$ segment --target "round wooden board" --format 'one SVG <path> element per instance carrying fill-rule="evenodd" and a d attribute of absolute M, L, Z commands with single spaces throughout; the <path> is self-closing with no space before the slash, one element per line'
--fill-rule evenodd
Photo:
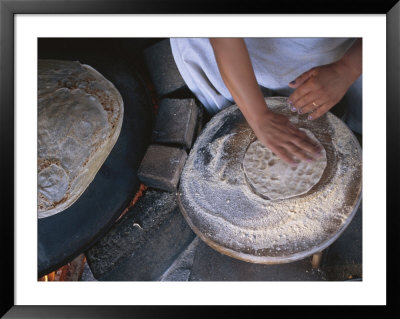
<path fill-rule="evenodd" d="M 273 264 L 284 263 L 302 259 L 326 248 L 336 240 L 349 224 L 357 211 L 361 198 L 361 175 L 362 169 L 361 148 L 356 138 L 344 123 L 330 112 L 316 121 L 308 121 L 304 115 L 300 116 L 289 111 L 286 98 L 275 97 L 266 99 L 268 106 L 276 112 L 288 116 L 293 124 L 312 131 L 325 148 L 327 157 L 327 165 L 319 182 L 306 194 L 283 200 L 269 200 L 256 195 L 246 182 L 242 166 L 242 161 L 247 147 L 256 138 L 236 105 L 231 106 L 217 114 L 212 118 L 196 141 L 190 153 L 181 177 L 178 196 L 178 201 L 183 215 L 194 232 L 211 247 L 222 253 L 238 259 L 254 263 Z"/>

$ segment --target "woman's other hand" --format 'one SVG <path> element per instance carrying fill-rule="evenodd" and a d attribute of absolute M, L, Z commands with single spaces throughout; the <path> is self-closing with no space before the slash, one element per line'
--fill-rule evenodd
<path fill-rule="evenodd" d="M 328 111 L 340 101 L 350 87 L 357 79 L 361 75 L 362 69 L 362 40 L 358 39 L 355 43 L 340 60 L 331 64 L 316 67 L 304 73 L 288 85 L 296 89 L 289 98 L 289 104 L 293 112 L 297 112 L 300 114 L 308 114 L 308 119 L 312 120 L 318 118 Z"/>

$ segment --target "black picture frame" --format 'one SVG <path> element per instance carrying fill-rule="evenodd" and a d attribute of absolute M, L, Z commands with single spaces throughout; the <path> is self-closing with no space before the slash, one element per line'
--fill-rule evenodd
<path fill-rule="evenodd" d="M 334 314 L 345 313 L 349 316 L 360 315 L 360 310 L 368 311 L 368 315 L 378 311 L 382 313 L 380 317 L 392 317 L 398 311 L 393 291 L 398 281 L 398 276 L 392 272 L 397 249 L 394 245 L 398 240 L 394 230 L 396 224 L 394 220 L 397 214 L 395 198 L 397 190 L 395 182 L 399 181 L 396 166 L 399 161 L 398 135 L 400 137 L 399 126 L 400 84 L 399 77 L 400 4 L 397 0 L 389 1 L 358 0 L 354 1 L 280 1 L 261 8 L 259 3 L 248 1 L 244 4 L 227 6 L 226 2 L 141 0 L 134 1 L 118 0 L 80 0 L 76 1 L 60 0 L 45 1 L 33 0 L 0 0 L 0 71 L 0 175 L 2 186 L 1 241 L 2 245 L 1 278 L 1 287 L 2 293 L 0 314 L 6 318 L 82 318 L 86 317 L 97 318 L 144 318 L 159 317 L 178 316 L 186 313 L 198 316 L 220 315 L 227 312 L 223 307 L 205 307 L 210 309 L 199 307 L 178 307 L 179 309 L 166 306 L 161 307 L 137 306 L 16 306 L 14 300 L 15 293 L 14 286 L 14 145 L 14 19 L 16 14 L 119 14 L 123 13 L 148 14 L 181 14 L 264 13 L 277 13 L 350 14 L 386 14 L 387 22 L 387 139 L 387 207 L 387 277 L 381 280 L 386 280 L 388 289 L 387 306 L 373 309 L 366 307 L 351 309 L 347 307 L 337 307 Z M 301 314 L 309 310 L 304 307 L 298 308 L 289 307 L 286 311 L 292 311 Z M 249 312 L 244 308 L 232 310 L 239 315 Z M 278 309 L 274 307 L 268 309 L 268 314 Z"/>

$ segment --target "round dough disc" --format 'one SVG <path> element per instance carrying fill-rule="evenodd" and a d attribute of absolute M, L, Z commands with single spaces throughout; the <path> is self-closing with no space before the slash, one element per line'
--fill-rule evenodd
<path fill-rule="evenodd" d="M 37 210 L 38 218 L 49 217 L 63 211 L 72 205 L 83 193 L 92 181 L 114 146 L 119 136 L 122 127 L 124 108 L 122 97 L 114 85 L 93 68 L 75 61 L 47 60 L 38 60 L 38 156 L 37 163 L 38 175 Z"/>
<path fill-rule="evenodd" d="M 310 131 L 305 129 L 301 129 L 314 141 L 319 144 L 322 150 L 321 156 L 312 162 L 302 161 L 295 167 L 288 164 L 266 147 L 258 140 L 251 143 L 246 152 L 243 161 L 243 168 L 245 173 L 246 179 L 253 191 L 264 198 L 274 200 L 285 199 L 307 193 L 320 179 L 327 164 L 326 153 L 324 148 Z"/>

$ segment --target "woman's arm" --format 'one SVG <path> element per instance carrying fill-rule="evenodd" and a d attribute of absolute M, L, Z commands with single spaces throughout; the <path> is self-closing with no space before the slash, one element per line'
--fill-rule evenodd
<path fill-rule="evenodd" d="M 297 162 L 293 157 L 305 160 L 311 160 L 315 157 L 319 150 L 317 146 L 308 138 L 306 134 L 299 130 L 291 124 L 287 117 L 275 113 L 269 110 L 256 79 L 249 55 L 244 40 L 240 38 L 211 38 L 210 42 L 213 48 L 215 56 L 222 78 L 230 93 L 259 140 L 285 161 L 292 164 Z"/>

